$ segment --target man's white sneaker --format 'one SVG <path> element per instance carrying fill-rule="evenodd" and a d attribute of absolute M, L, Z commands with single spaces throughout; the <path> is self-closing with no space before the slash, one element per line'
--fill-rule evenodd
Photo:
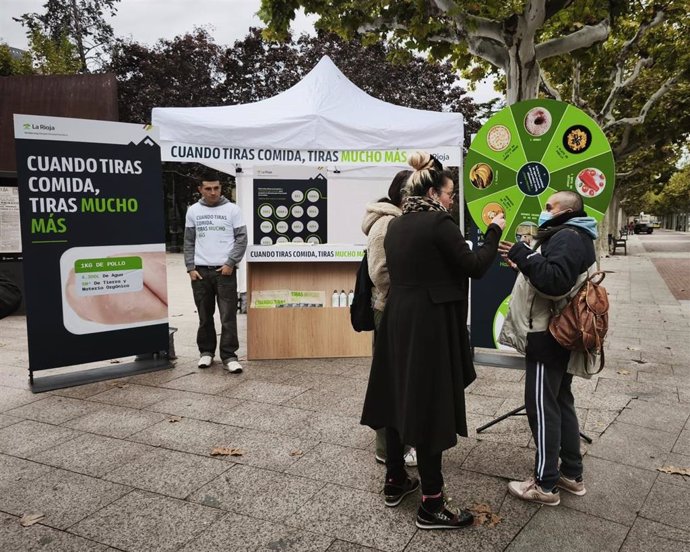
<path fill-rule="evenodd" d="M 568 492 L 573 494 L 577 496 L 582 496 L 586 494 L 586 490 L 581 476 L 578 481 L 577 479 L 570 479 L 564 476 L 565 475 L 561 475 L 557 483 L 557 487 Z"/>
<path fill-rule="evenodd" d="M 243 368 L 241 364 L 236 360 L 229 360 L 224 362 L 224 369 L 231 373 L 238 374 L 243 372 Z"/>
<path fill-rule="evenodd" d="M 405 465 L 408 467 L 417 467 L 417 455 L 416 450 L 413 446 L 404 456 Z M 385 464 L 387 459 L 383 456 L 376 453 L 375 458 L 376 462 L 380 464 Z"/>
<path fill-rule="evenodd" d="M 557 506 L 560 502 L 560 498 L 557 487 L 552 491 L 544 491 L 537 483 L 533 477 L 525 481 L 511 481 L 508 485 L 508 489 L 511 494 L 526 501 L 552 506 Z"/>
<path fill-rule="evenodd" d="M 202 368 L 206 368 L 210 367 L 213 361 L 213 357 L 210 355 L 205 354 L 200 357 L 200 358 L 198 362 L 198 367 L 204 369 Z"/>

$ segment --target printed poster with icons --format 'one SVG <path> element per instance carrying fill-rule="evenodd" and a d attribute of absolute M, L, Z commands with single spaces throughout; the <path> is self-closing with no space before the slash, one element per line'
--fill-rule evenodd
<path fill-rule="evenodd" d="M 254 204 L 256 211 L 254 219 L 254 245 L 271 245 L 285 243 L 308 243 L 321 244 L 327 242 L 327 180 L 323 175 L 319 174 L 313 178 L 305 179 L 254 179 Z"/>
<path fill-rule="evenodd" d="M 464 190 L 469 212 L 480 232 L 484 232 L 494 216 L 503 211 L 507 220 L 502 239 L 530 243 L 536 234 L 538 217 L 550 196 L 555 192 L 567 190 L 577 192 L 583 199 L 585 211 L 599 222 L 603 219 L 613 194 L 615 174 L 614 158 L 607 138 L 596 122 L 578 108 L 563 102 L 545 99 L 520 102 L 498 112 L 483 125 L 473 140 L 464 165 Z M 492 293 L 499 296 L 489 300 L 489 288 L 473 283 L 473 293 L 481 289 L 482 302 L 477 303 L 478 316 L 488 309 L 484 314 L 493 324 L 492 345 L 484 344 L 479 346 L 499 346 L 495 341 L 504 317 L 499 308 L 507 309 L 507 299 L 510 289 Z M 504 265 L 502 270 L 511 270 Z"/>

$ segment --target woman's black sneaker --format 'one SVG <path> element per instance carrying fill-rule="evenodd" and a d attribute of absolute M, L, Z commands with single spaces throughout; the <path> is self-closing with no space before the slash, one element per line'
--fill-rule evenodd
<path fill-rule="evenodd" d="M 387 480 L 384 486 L 385 504 L 389 507 L 395 507 L 399 505 L 406 496 L 416 491 L 419 487 L 419 482 L 418 478 L 412 478 L 408 477 L 400 483 L 393 482 Z"/>
<path fill-rule="evenodd" d="M 423 501 L 417 512 L 416 526 L 421 529 L 457 529 L 472 525 L 474 519 L 472 514 L 464 510 L 458 509 L 450 505 L 448 500 L 444 498 L 440 502 L 440 508 L 436 511 L 431 511 L 426 508 Z M 430 508 L 433 504 L 427 504 Z"/>

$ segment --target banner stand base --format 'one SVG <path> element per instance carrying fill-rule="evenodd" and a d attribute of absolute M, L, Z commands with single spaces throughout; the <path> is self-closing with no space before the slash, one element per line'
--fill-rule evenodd
<path fill-rule="evenodd" d="M 35 378 L 31 378 L 30 388 L 33 393 L 38 393 L 81 385 L 128 376 L 136 375 L 171 368 L 173 364 L 166 358 L 152 358 L 154 359 L 141 360 L 118 364 L 110 364 L 106 366 L 84 370 Z M 30 375 L 35 376 L 35 372 Z"/>
<path fill-rule="evenodd" d="M 525 370 L 525 365 L 524 356 L 514 351 L 501 351 L 492 349 L 478 348 L 473 348 L 473 359 L 475 364 L 503 368 L 516 369 Z"/>

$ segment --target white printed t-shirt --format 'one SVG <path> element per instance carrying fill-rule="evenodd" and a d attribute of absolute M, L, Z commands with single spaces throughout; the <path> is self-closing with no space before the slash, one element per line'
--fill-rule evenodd
<path fill-rule="evenodd" d="M 220 266 L 228 262 L 228 257 L 235 242 L 234 229 L 245 226 L 240 209 L 236 204 L 229 202 L 216 206 L 210 207 L 197 202 L 188 208 L 185 220 L 185 227 L 194 228 L 196 235 L 194 253 L 194 263 L 198 266 Z"/>

